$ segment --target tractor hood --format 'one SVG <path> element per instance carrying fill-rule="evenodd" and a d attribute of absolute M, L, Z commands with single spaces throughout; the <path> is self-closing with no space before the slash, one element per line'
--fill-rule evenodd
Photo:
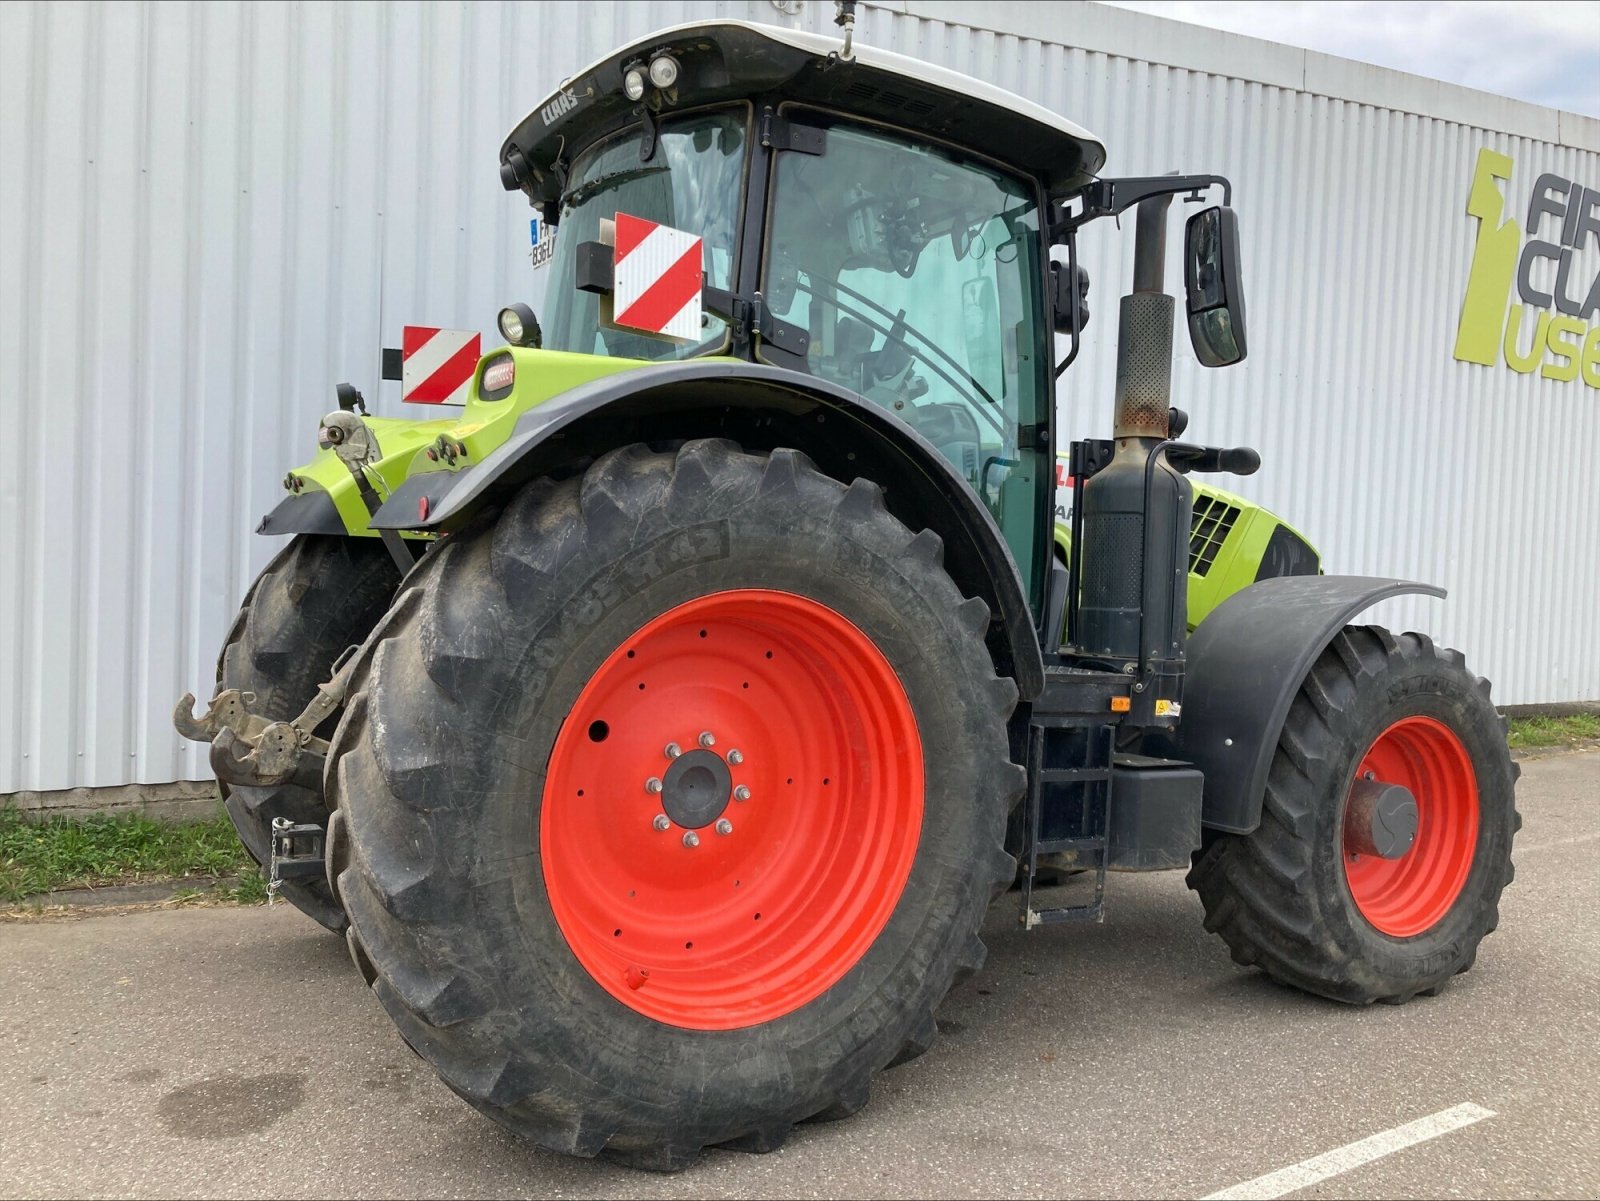
<path fill-rule="evenodd" d="M 826 36 L 735 21 L 682 24 L 638 40 L 575 74 L 514 128 L 501 148 L 502 181 L 507 190 L 525 192 L 535 206 L 556 206 L 573 151 L 606 132 L 637 120 L 645 103 L 666 112 L 741 99 L 808 104 L 890 124 L 977 151 L 1037 176 L 1051 195 L 1063 195 L 1087 181 L 1105 162 L 1105 148 L 1094 135 L 1027 99 L 947 69 L 857 42 L 851 60 L 837 58 L 842 42 Z M 646 65 L 663 53 L 679 67 L 676 81 L 664 92 L 651 86 L 643 103 L 629 100 L 623 89 L 627 68 Z"/>

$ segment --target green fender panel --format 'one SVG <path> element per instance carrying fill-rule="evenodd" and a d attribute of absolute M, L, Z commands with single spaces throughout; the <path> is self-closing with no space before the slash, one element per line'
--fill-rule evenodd
<path fill-rule="evenodd" d="M 376 491 L 385 498 L 409 476 L 426 471 L 455 470 L 483 459 L 508 439 L 519 415 L 549 399 L 590 380 L 650 365 L 645 361 L 501 346 L 479 360 L 466 406 L 448 416 L 423 418 L 365 417 L 381 455 L 369 468 Z M 350 472 L 331 450 L 319 450 L 315 457 L 289 472 L 283 503 L 264 518 L 259 532 L 273 534 L 300 532 L 333 532 L 325 498 L 329 498 L 346 534 L 376 538 L 378 532 L 369 528 L 369 515 Z M 509 354 L 517 365 L 512 393 L 501 400 L 485 400 L 479 393 L 485 364 Z M 464 451 L 453 466 L 443 458 L 430 460 L 425 452 L 442 437 Z M 404 537 L 426 538 L 432 535 L 405 531 Z M 433 406 L 417 406 L 421 411 L 438 412 Z"/>

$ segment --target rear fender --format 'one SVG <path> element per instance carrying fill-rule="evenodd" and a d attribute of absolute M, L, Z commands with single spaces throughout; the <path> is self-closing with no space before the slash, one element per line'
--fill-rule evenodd
<path fill-rule="evenodd" d="M 1287 576 L 1254 583 L 1226 599 L 1204 620 L 1188 642 L 1182 719 L 1178 735 L 1178 754 L 1204 771 L 1203 826 L 1240 835 L 1254 830 L 1259 824 L 1268 771 L 1291 705 L 1314 661 L 1353 617 L 1380 601 L 1405 593 L 1445 597 L 1445 590 L 1431 585 L 1382 578 L 1331 576 Z"/>
<path fill-rule="evenodd" d="M 987 641 L 999 673 L 1013 677 L 1024 700 L 1037 695 L 1043 684 L 1043 661 L 1020 573 L 994 519 L 956 470 L 910 425 L 850 391 L 799 372 L 734 360 L 703 359 L 647 366 L 582 383 L 518 415 L 512 432 L 497 449 L 469 466 L 412 473 L 372 518 L 372 527 L 440 533 L 459 527 L 477 512 L 500 505 L 532 478 L 568 474 L 576 465 L 617 446 L 635 442 L 665 445 L 697 437 L 728 437 L 758 452 L 786 446 L 805 452 L 826 473 L 846 483 L 863 476 L 883 486 L 888 509 L 913 530 L 930 528 L 944 539 L 945 566 L 964 594 L 984 599 L 993 615 Z"/>

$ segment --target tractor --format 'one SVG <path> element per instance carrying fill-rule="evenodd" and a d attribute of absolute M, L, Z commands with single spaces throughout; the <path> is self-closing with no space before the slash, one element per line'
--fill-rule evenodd
<path fill-rule="evenodd" d="M 1384 598 L 1441 589 L 1395 579 L 1327 575 L 1309 542 L 1269 512 L 1189 477 L 1256 470 L 1255 451 L 1178 440 L 1187 418 L 1170 404 L 1177 291 L 1200 364 L 1237 364 L 1248 348 L 1232 184 L 1215 174 L 1105 178 L 1103 144 L 1067 119 L 989 84 L 857 42 L 845 3 L 840 38 L 717 19 L 665 29 L 578 72 L 508 134 L 498 171 L 558 234 L 542 311 L 508 304 L 459 417 L 417 422 L 371 417 L 348 385 L 262 531 L 291 537 L 252 588 L 223 648 L 209 708 L 183 697 L 174 724 L 205 743 L 231 815 L 278 892 L 345 937 L 354 963 L 406 1040 L 466 1102 L 541 1147 L 666 1171 L 686 1167 L 708 1146 L 771 1151 L 798 1122 L 844 1117 L 865 1105 L 875 1073 L 926 1051 L 946 992 L 984 963 L 980 928 L 995 898 L 1014 889 L 1023 928 L 1102 918 L 1110 872 L 1182 869 L 1235 960 L 1292 987 L 1357 1005 L 1431 995 L 1471 965 L 1511 875 L 1515 770 L 1487 682 L 1427 637 L 1353 622 Z M 1089 224 L 1127 213 L 1135 224 L 1133 281 L 1119 305 L 1114 425 L 1108 438 L 1062 439 L 1055 396 L 1090 314 L 1078 243 Z M 1195 206 L 1183 223 L 1182 279 L 1166 290 L 1167 236 L 1173 199 Z"/>

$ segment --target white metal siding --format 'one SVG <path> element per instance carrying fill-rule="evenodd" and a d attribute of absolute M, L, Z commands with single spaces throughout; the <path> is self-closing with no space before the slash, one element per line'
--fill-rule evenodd
<path fill-rule="evenodd" d="M 500 189 L 495 160 L 503 134 L 568 72 L 648 30 L 711 14 L 831 30 L 832 5 L 809 0 L 790 18 L 767 3 L 551 3 L 320 4 L 24 3 L 0 7 L 0 793 L 208 776 L 200 749 L 177 738 L 167 716 L 178 694 L 209 689 L 217 647 L 250 580 L 279 543 L 251 535 L 287 467 L 306 459 L 336 381 L 354 381 L 386 414 L 406 411 L 379 377 L 379 350 L 408 322 L 491 331 L 494 310 L 529 293 L 527 206 Z M 1392 602 L 1379 616 L 1464 648 L 1504 703 L 1600 698 L 1600 517 L 1592 455 L 1600 429 L 1596 390 L 1454 362 L 1450 356 L 1475 226 L 1463 210 L 1477 148 L 1488 144 L 1516 158 L 1510 211 L 1520 216 L 1532 178 L 1547 169 L 1600 188 L 1600 124 L 1129 13 L 1069 6 L 912 3 L 910 9 L 1026 30 L 1089 50 L 864 6 L 862 38 L 1002 84 L 1078 120 L 1107 142 L 1109 175 L 1210 169 L 1232 176 L 1245 233 L 1252 355 L 1239 369 L 1205 372 L 1180 345 L 1175 390 L 1197 440 L 1258 446 L 1265 467 L 1236 489 L 1284 514 L 1324 550 L 1328 571 L 1401 575 L 1448 585 L 1450 601 Z M 1075 436 L 1105 433 L 1109 420 L 1116 302 L 1131 273 L 1132 234 L 1101 223 L 1084 239 L 1096 319 L 1062 411 Z M 1322 94 L 1362 96 L 1368 76 L 1393 109 Z M 1491 114 L 1478 128 L 1416 113 Z M 1110 53 L 1106 46 L 1182 63 L 1179 69 Z M 1581 279 L 1600 265 L 1591 247 Z"/>

